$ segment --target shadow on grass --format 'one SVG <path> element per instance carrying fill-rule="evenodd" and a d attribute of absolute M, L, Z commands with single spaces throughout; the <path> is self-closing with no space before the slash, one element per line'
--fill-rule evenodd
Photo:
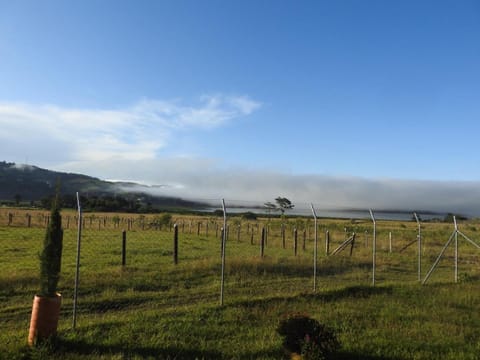
<path fill-rule="evenodd" d="M 227 275 L 232 276 L 238 274 L 242 274 L 249 276 L 270 275 L 274 276 L 305 277 L 310 278 L 312 275 L 312 265 L 309 263 L 295 263 L 291 261 L 287 262 L 276 262 L 267 256 L 263 262 L 260 258 L 247 262 L 242 259 L 235 259 L 231 260 L 227 270 Z M 371 262 L 361 262 L 345 257 L 339 257 L 330 259 L 319 265 L 318 272 L 319 276 L 337 275 L 352 272 L 359 270 L 363 271 L 371 269 Z"/>
<path fill-rule="evenodd" d="M 133 298 L 120 298 L 112 300 L 108 299 L 101 300 L 95 301 L 86 301 L 82 303 L 80 310 L 81 313 L 105 313 L 111 311 L 120 311 L 128 309 L 135 308 L 145 303 L 152 302 L 153 298 L 151 297 L 141 297 L 137 296 Z"/>
<path fill-rule="evenodd" d="M 140 357 L 145 358 L 185 360 L 196 359 L 210 359 L 215 360 L 226 359 L 229 358 L 216 351 L 202 351 L 195 349 L 190 349 L 171 347 L 162 348 L 158 347 L 126 346 L 121 344 L 103 345 L 95 344 L 82 340 L 77 340 L 57 338 L 53 343 L 49 342 L 38 347 L 32 348 L 25 346 L 19 353 L 11 358 L 24 360 L 37 359 L 63 358 L 73 355 L 82 356 L 105 357 L 119 357 L 128 359 Z M 270 348 L 262 351 L 239 354 L 236 358 L 241 359 L 290 359 L 282 349 Z M 332 356 L 336 360 L 403 360 L 397 357 L 379 356 L 365 354 L 361 354 L 353 352 L 340 350 Z"/>
<path fill-rule="evenodd" d="M 306 296 L 310 297 L 328 302 L 336 301 L 348 298 L 367 298 L 371 296 L 379 295 L 384 294 L 393 294 L 393 288 L 389 286 L 375 286 L 377 287 L 362 285 L 356 285 L 343 288 L 322 293 L 314 294 L 310 294 Z"/>
<path fill-rule="evenodd" d="M 38 278 L 30 275 L 26 276 L 14 276 L 11 278 L 4 278 L 0 279 L 0 297 L 10 297 L 18 295 L 25 296 L 29 296 L 32 292 L 31 288 L 36 289 L 38 286 Z M 31 296 L 33 300 L 33 295 L 31 295 Z"/>
<path fill-rule="evenodd" d="M 80 340 L 65 339 L 59 338 L 53 344 L 49 344 L 39 350 L 34 349 L 33 352 L 37 351 L 47 357 L 66 357 L 70 355 L 91 356 L 97 357 L 110 356 L 119 356 L 123 358 L 127 358 L 138 357 L 145 358 L 187 360 L 194 359 L 210 359 L 214 360 L 227 359 L 228 357 L 217 351 L 201 351 L 197 349 L 170 347 L 163 348 L 159 347 L 126 346 L 121 344 L 102 345 Z M 262 351 L 241 353 L 235 358 L 242 359 L 290 359 L 282 349 L 270 348 Z M 334 355 L 334 359 L 339 360 L 401 360 L 400 358 L 394 357 L 377 356 L 343 351 L 339 351 Z M 28 348 L 22 359 L 36 358 L 28 355 Z"/>
<path fill-rule="evenodd" d="M 194 349 L 171 347 L 164 348 L 160 347 L 138 346 L 126 345 L 119 343 L 109 345 L 92 343 L 83 340 L 65 339 L 59 338 L 49 352 L 51 356 L 60 358 L 75 354 L 75 355 L 100 357 L 105 356 L 118 356 L 122 358 L 134 358 L 138 357 L 143 358 L 168 359 L 222 359 L 222 355 L 214 351 L 201 351 Z"/>
<path fill-rule="evenodd" d="M 264 299 L 250 300 L 233 303 L 229 306 L 236 307 L 238 306 L 243 307 L 250 308 L 258 306 L 261 307 L 265 307 L 280 303 L 291 302 L 289 301 L 295 302 L 300 298 L 310 300 L 329 302 L 334 302 L 345 299 L 352 298 L 362 298 L 364 299 L 373 296 L 384 294 L 393 294 L 393 288 L 389 286 L 381 286 L 375 287 L 358 285 L 360 286 L 354 286 L 323 292 L 319 292 L 315 294 L 310 293 L 306 294 L 300 294 L 289 296 L 282 296 L 272 297 Z"/>
<path fill-rule="evenodd" d="M 403 360 L 403 359 L 396 357 L 377 356 L 373 355 L 362 354 L 350 352 L 349 352 L 340 351 L 335 354 L 335 360 L 353 360 L 351 359 L 360 360 Z"/>

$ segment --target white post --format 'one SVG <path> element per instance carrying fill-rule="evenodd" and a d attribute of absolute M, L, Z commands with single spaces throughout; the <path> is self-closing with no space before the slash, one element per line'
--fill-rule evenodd
<path fill-rule="evenodd" d="M 392 234 L 393 233 L 389 232 L 389 252 L 392 253 Z"/>
<path fill-rule="evenodd" d="M 316 292 L 317 272 L 317 253 L 318 243 L 317 222 L 317 218 L 315 210 L 312 203 L 311 203 L 311 207 L 314 219 L 314 227 L 315 225 L 314 234 L 314 255 L 313 284 L 313 292 Z"/>
<path fill-rule="evenodd" d="M 74 288 L 73 311 L 73 319 L 72 326 L 74 330 L 76 326 L 77 306 L 78 295 L 79 279 L 80 259 L 81 241 L 82 219 L 82 213 L 80 201 L 79 197 L 79 193 L 77 191 L 76 195 L 77 199 L 78 214 L 77 237 L 77 245 L 76 266 L 75 279 Z"/>
<path fill-rule="evenodd" d="M 416 213 L 414 213 L 414 216 L 418 225 L 418 236 L 417 234 L 418 242 L 418 281 L 421 281 L 421 262 L 422 250 L 421 231 L 421 225 L 418 217 Z"/>
<path fill-rule="evenodd" d="M 371 209 L 369 210 L 371 218 L 373 222 L 373 246 L 372 265 L 372 285 L 375 286 L 375 277 L 376 257 L 376 223 L 374 215 Z"/>
<path fill-rule="evenodd" d="M 223 226 L 224 230 L 222 234 L 222 258 L 221 263 L 222 261 L 221 270 L 221 280 L 220 301 L 220 305 L 223 306 L 224 302 L 224 290 L 225 268 L 225 261 L 226 245 L 226 241 L 227 233 L 226 235 L 227 223 L 227 217 L 225 203 L 224 199 L 222 199 L 223 216 L 224 220 L 224 224 Z"/>
<path fill-rule="evenodd" d="M 453 216 L 455 231 L 455 283 L 459 282 L 458 281 L 458 228 L 455 216 Z"/>

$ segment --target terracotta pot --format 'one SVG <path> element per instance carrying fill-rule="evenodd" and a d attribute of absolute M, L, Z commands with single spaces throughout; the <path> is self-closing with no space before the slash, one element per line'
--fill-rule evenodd
<path fill-rule="evenodd" d="M 35 345 L 38 340 L 47 338 L 56 334 L 60 312 L 61 302 L 61 295 L 57 293 L 55 297 L 44 297 L 35 295 L 33 302 L 31 321 L 28 339 L 28 343 L 30 346 Z"/>

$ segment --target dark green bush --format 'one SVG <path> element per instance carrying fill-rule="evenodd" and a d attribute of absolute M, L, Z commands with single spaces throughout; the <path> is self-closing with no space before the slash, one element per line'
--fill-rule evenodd
<path fill-rule="evenodd" d="M 340 348 L 340 344 L 333 331 L 316 320 L 304 315 L 293 315 L 280 322 L 277 331 L 284 339 L 283 344 L 284 348 L 289 352 L 301 354 L 304 359 L 317 360 L 330 359 L 333 354 Z"/>
<path fill-rule="evenodd" d="M 52 204 L 52 205 L 49 223 L 45 235 L 42 253 L 40 255 L 40 296 L 54 297 L 56 295 L 58 282 L 60 277 L 61 264 L 63 241 L 63 235 L 62 224 L 58 201 L 58 195 Z"/>
<path fill-rule="evenodd" d="M 247 220 L 257 220 L 257 215 L 255 213 L 248 211 L 250 212 L 243 213 L 242 215 L 242 219 Z"/>

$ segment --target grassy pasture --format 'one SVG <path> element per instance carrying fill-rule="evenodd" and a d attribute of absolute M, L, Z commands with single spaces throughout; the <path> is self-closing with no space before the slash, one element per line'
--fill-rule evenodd
<path fill-rule="evenodd" d="M 377 285 L 372 287 L 372 223 L 367 221 L 319 220 L 318 276 L 317 292 L 313 294 L 313 220 L 290 219 L 286 228 L 286 248 L 283 249 L 279 220 L 247 221 L 230 217 L 224 307 L 219 306 L 220 276 L 220 241 L 216 224 L 221 226 L 219 218 L 173 216 L 179 227 L 179 264 L 174 266 L 172 258 L 172 233 L 169 226 L 159 229 L 141 225 L 140 218 L 147 225 L 153 217 L 121 216 L 133 220 L 127 233 L 127 266 L 121 267 L 121 230 L 129 226 L 126 220 L 119 226 L 102 226 L 102 221 L 116 214 L 96 214 L 92 221 L 86 223 L 83 233 L 77 327 L 72 330 L 72 309 L 76 248 L 76 228 L 71 224 L 65 231 L 61 282 L 59 286 L 63 296 L 62 315 L 57 343 L 29 350 L 26 345 L 32 299 L 37 289 L 38 257 L 44 234 L 42 223 L 28 228 L 20 223 L 6 225 L 7 217 L 0 214 L 0 358 L 11 359 L 65 358 L 70 359 L 282 359 L 281 340 L 275 330 L 279 320 L 292 313 L 305 313 L 335 329 L 342 344 L 338 359 L 478 359 L 480 347 L 480 251 L 459 238 L 459 283 L 453 284 L 453 245 L 448 249 L 437 270 L 425 286 L 418 285 L 416 243 L 401 252 L 403 247 L 416 239 L 416 223 L 379 221 L 377 225 Z M 422 274 L 426 274 L 454 229 L 451 224 L 423 223 Z M 357 235 L 353 255 L 349 256 L 349 247 L 336 256 L 325 256 L 324 233 L 329 229 L 332 252 L 354 230 Z M 475 222 L 460 223 L 460 229 L 473 240 L 480 242 L 480 225 Z M 265 258 L 260 257 L 260 228 L 269 227 Z M 298 255 L 293 254 L 293 229 L 298 228 Z M 389 233 L 392 233 L 392 252 L 389 251 Z M 14 219 L 26 216 L 18 211 Z M 303 251 L 303 231 L 307 239 Z M 197 236 L 199 220 L 202 224 Z M 208 237 L 205 229 L 209 222 Z"/>

